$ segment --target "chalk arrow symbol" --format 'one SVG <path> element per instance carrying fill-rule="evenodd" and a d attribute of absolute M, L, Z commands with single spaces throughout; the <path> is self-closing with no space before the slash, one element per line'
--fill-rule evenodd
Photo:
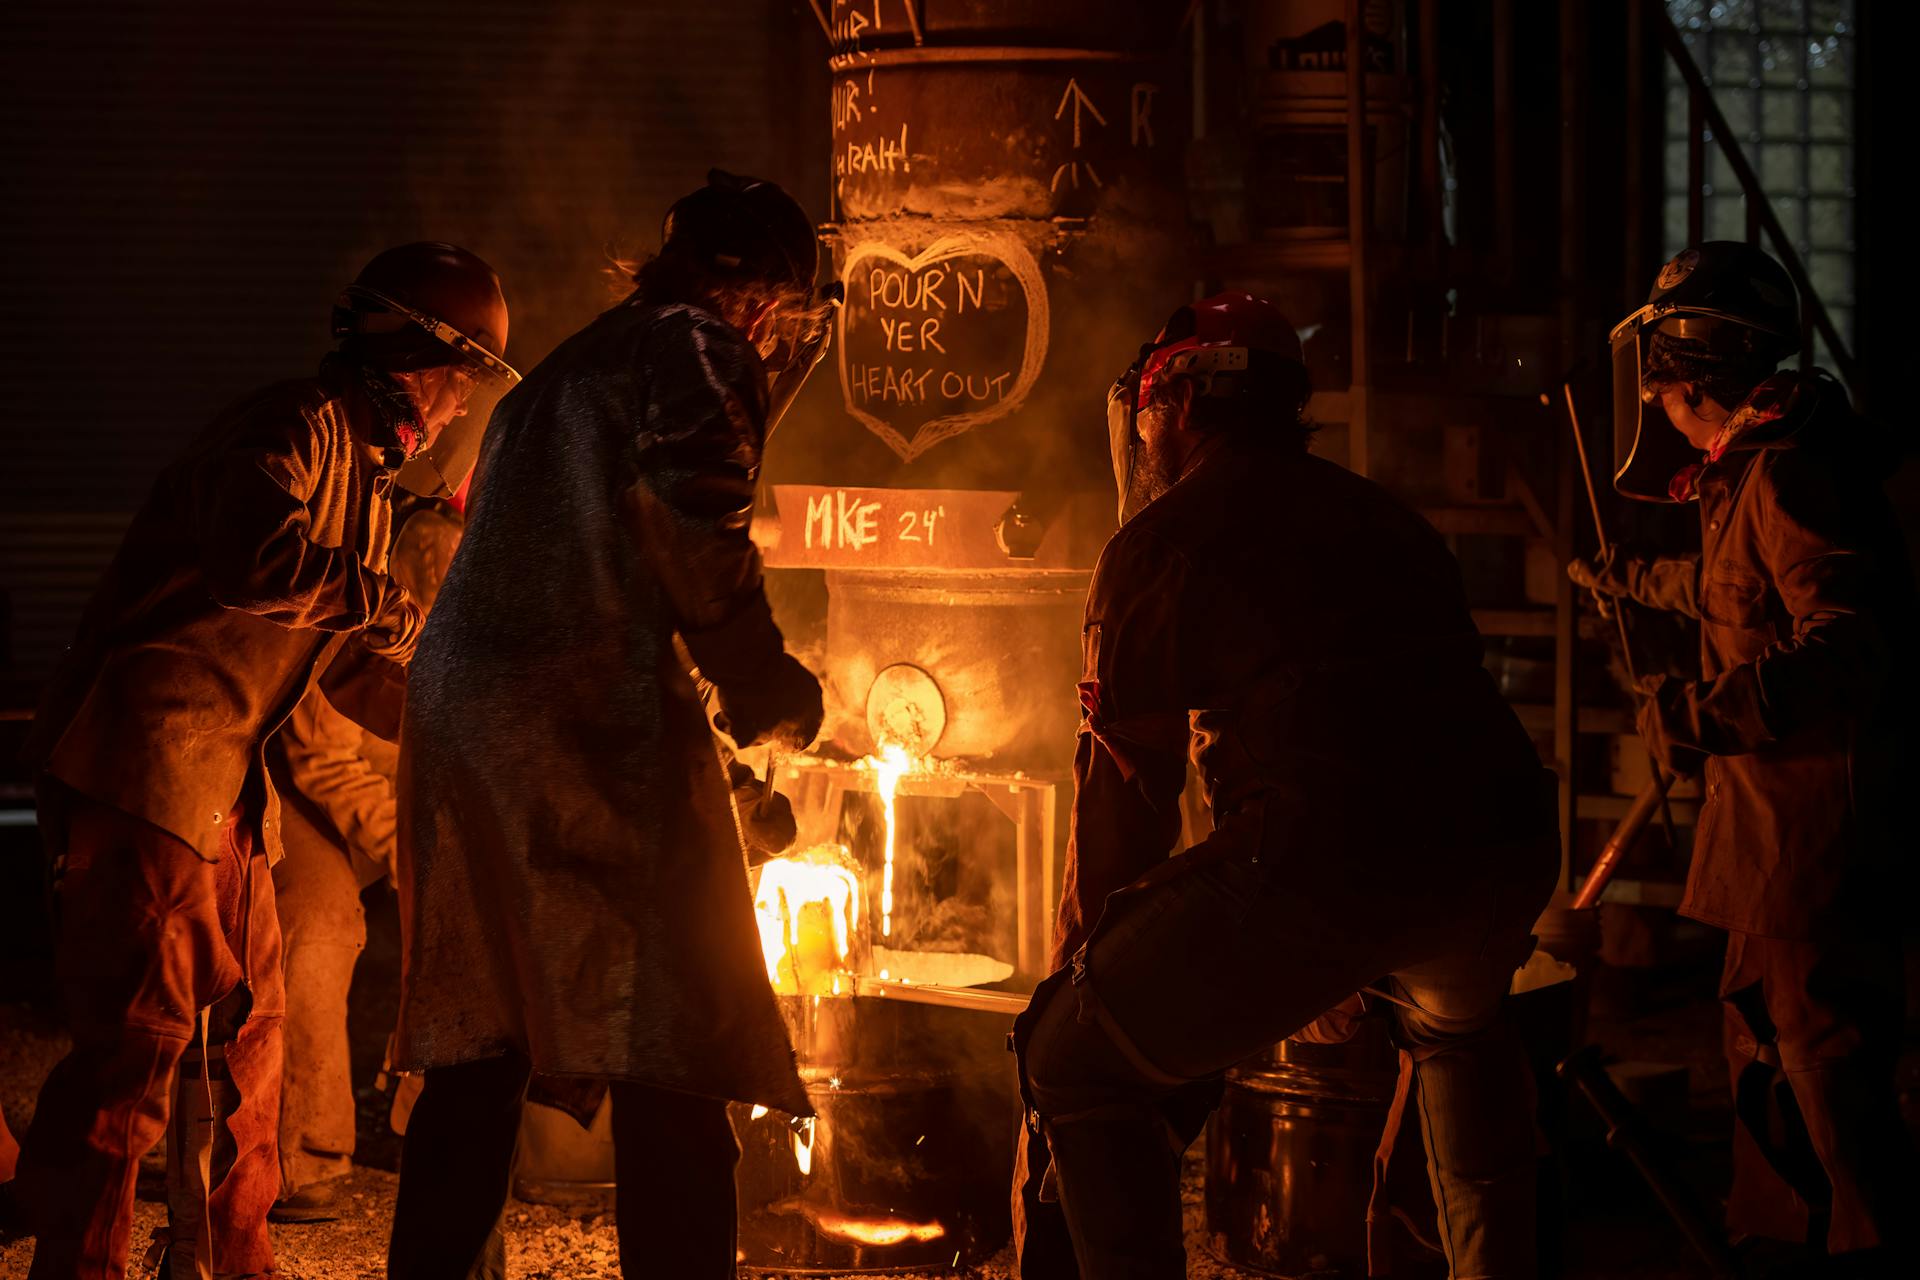
<path fill-rule="evenodd" d="M 1083 109 L 1101 126 L 1108 124 L 1105 118 L 1077 83 L 1076 79 L 1070 78 L 1054 117 L 1056 121 L 1062 118 L 1070 104 L 1073 110 L 1073 147 L 1080 148 L 1082 137 L 1081 114 Z"/>

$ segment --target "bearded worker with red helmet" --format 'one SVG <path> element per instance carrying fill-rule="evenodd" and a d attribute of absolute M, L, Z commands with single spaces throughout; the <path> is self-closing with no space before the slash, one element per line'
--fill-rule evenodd
<path fill-rule="evenodd" d="M 410 676 L 398 780 L 403 982 L 394 1065 L 425 1075 L 408 1123 L 388 1266 L 394 1280 L 463 1276 L 486 1259 L 506 1198 L 519 1120 L 531 1077 L 565 1078 L 610 1090 L 620 1254 L 627 1273 L 704 1280 L 735 1274 L 735 1142 L 725 1107 L 733 1099 L 803 1115 L 810 1111 L 762 958 L 733 791 L 699 690 L 714 688 L 720 727 L 739 745 L 809 746 L 823 720 L 819 681 L 785 650 L 748 531 L 760 461 L 778 413 L 825 349 L 817 233 L 803 209 L 777 185 L 719 172 L 669 210 L 659 254 L 634 271 L 632 294 L 557 347 L 497 409 L 486 432 L 460 554 L 438 597 Z"/>
<path fill-rule="evenodd" d="M 343 293 L 333 313 L 338 348 L 313 377 L 273 385 L 228 408 L 161 477 L 127 533 L 38 712 L 29 750 L 40 772 L 40 822 L 57 864 L 57 975 L 75 1045 L 45 1082 L 23 1152 L 19 1195 L 38 1237 L 32 1277 L 121 1277 L 126 1270 L 137 1162 L 169 1126 L 167 1268 L 170 1276 L 250 1276 L 274 1270 L 265 1217 L 280 1182 L 276 1150 L 284 995 L 270 865 L 281 856 L 280 803 L 262 757 L 267 741 L 316 682 L 348 706 L 373 707 L 398 684 L 421 627 L 421 610 L 388 574 L 392 483 L 403 463 L 432 445 L 479 379 L 514 379 L 503 359 L 509 318 L 497 277 L 476 255 L 447 244 L 419 243 L 378 254 Z"/>
<path fill-rule="evenodd" d="M 1015 1028 L 1030 1116 L 1048 1145 L 1081 1277 L 1184 1278 L 1179 1155 L 1217 1099 L 1222 1073 L 1368 989 L 1388 1004 L 1409 1071 L 1410 1105 L 1424 1121 L 1441 1235 L 1454 1276 L 1534 1275 L 1534 1146 L 1529 1069 L 1500 1009 L 1559 867 L 1552 778 L 1487 673 L 1456 565 L 1436 532 L 1373 484 L 1308 453 L 1307 375 L 1295 331 L 1269 302 L 1230 292 L 1179 309 L 1114 388 L 1108 405 L 1122 526 L 1102 552 L 1089 593 L 1070 847 L 1051 976 Z M 1205 783 L 1212 833 L 1175 857 L 1188 753 Z"/>
<path fill-rule="evenodd" d="M 1884 483 L 1903 451 L 1897 438 L 1854 414 L 1841 387 L 1825 373 L 1777 370 L 1802 344 L 1795 285 L 1781 264 L 1744 242 L 1709 242 L 1682 252 L 1661 271 L 1647 303 L 1613 331 L 1618 491 L 1634 499 L 1698 504 L 1701 550 L 1646 558 L 1607 549 L 1596 563 L 1570 566 L 1581 585 L 1700 620 L 1701 678 L 1645 677 L 1639 729 L 1663 764 L 1682 775 L 1704 772 L 1705 790 L 1681 913 L 1730 933 L 1720 989 L 1736 1121 L 1729 1232 L 1823 1244 L 1833 1254 L 1884 1253 L 1913 1246 L 1913 1157 L 1895 1099 L 1904 1007 L 1901 935 L 1920 838 L 1912 816 L 1915 692 L 1910 656 L 1920 631 L 1912 571 Z"/>

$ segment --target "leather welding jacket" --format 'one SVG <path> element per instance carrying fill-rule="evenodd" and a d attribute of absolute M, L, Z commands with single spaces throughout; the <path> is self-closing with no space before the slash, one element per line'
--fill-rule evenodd
<path fill-rule="evenodd" d="M 1656 698 L 1662 735 L 1672 744 L 1705 752 L 1705 794 L 1681 913 L 1719 927 L 1768 937 L 1804 940 L 1843 931 L 1903 909 L 1920 830 L 1912 816 L 1915 784 L 1913 647 L 1918 637 L 1913 577 L 1883 482 L 1898 454 L 1890 439 L 1852 413 L 1839 386 L 1823 376 L 1806 379 L 1786 415 L 1741 434 L 1697 476 L 1703 550 L 1690 555 L 1626 564 L 1624 587 L 1633 599 L 1700 619 L 1702 680 L 1668 683 Z"/>
<path fill-rule="evenodd" d="M 1165 860 L 1177 841 L 1189 750 L 1206 789 L 1215 827 L 1257 821 L 1260 848 L 1289 851 L 1301 891 L 1311 893 L 1316 864 L 1350 875 L 1352 860 L 1365 861 L 1384 896 L 1396 893 L 1395 868 L 1441 860 L 1482 875 L 1488 851 L 1551 832 L 1551 807 L 1541 804 L 1543 773 L 1531 741 L 1482 666 L 1482 647 L 1453 558 L 1435 530 L 1373 483 L 1299 449 L 1238 433 L 1221 439 L 1174 486 L 1118 530 L 1099 558 L 1085 613 L 1082 710 L 1068 863 L 1053 952 L 1056 969 L 1085 939 L 1108 896 Z"/>
<path fill-rule="evenodd" d="M 634 304 L 615 307 L 559 347 L 498 405 L 485 437 L 464 537 L 409 671 L 399 777 L 399 877 L 404 952 L 397 1065 L 420 1070 L 518 1053 L 543 1075 L 615 1079 L 810 1113 L 761 952 L 732 792 L 686 654 L 726 697 L 745 700 L 784 654 L 747 528 L 765 434 L 768 387 L 761 361 L 739 332 L 698 308 Z"/>
<path fill-rule="evenodd" d="M 289 812 L 284 830 L 288 841 L 313 840 L 346 858 L 361 889 L 393 873 L 396 816 L 395 783 L 399 747 L 336 708 L 317 687 L 300 702 L 276 736 L 267 754 L 271 775 L 285 803 L 299 812 Z M 460 511 L 442 500 L 405 495 L 394 503 L 394 532 L 390 561 L 391 572 L 423 610 L 430 610 L 459 543 L 463 522 Z M 397 721 L 399 707 L 389 713 Z"/>
<path fill-rule="evenodd" d="M 245 798 L 245 821 L 255 824 L 269 858 L 280 857 L 279 801 L 263 765 L 263 747 L 347 638 L 405 597 L 388 575 L 391 487 L 401 457 L 371 441 L 374 408 L 342 369 L 329 364 L 317 378 L 272 385 L 225 411 L 158 480 L 122 542 L 42 700 L 28 748 L 28 760 L 70 789 L 151 823 L 182 840 L 207 861 L 219 861 L 234 802 Z"/>

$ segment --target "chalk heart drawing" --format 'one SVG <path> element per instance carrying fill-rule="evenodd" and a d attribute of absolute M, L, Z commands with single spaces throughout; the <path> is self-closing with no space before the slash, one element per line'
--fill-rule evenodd
<path fill-rule="evenodd" d="M 838 323 L 839 372 L 847 411 L 909 463 L 937 444 L 1011 413 L 1025 401 L 1044 363 L 1050 330 L 1048 294 L 1038 262 L 1019 240 L 1006 232 L 981 231 L 941 236 L 919 253 L 911 256 L 880 240 L 867 240 L 848 249 L 840 275 L 851 300 L 857 296 L 854 282 L 859 266 L 874 259 L 898 265 L 911 274 L 960 257 L 988 258 L 1005 267 L 1021 288 L 1026 303 L 1027 321 L 1019 372 L 1011 388 L 999 401 L 980 409 L 934 417 L 921 424 L 910 439 L 878 417 L 856 406 L 848 389 L 846 324 L 853 302 L 842 308 Z"/>

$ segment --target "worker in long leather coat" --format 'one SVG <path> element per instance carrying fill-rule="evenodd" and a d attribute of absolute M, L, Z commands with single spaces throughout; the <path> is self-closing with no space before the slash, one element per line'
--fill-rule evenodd
<path fill-rule="evenodd" d="M 40 818 L 57 877 L 56 973 L 74 1044 L 44 1085 L 24 1147 L 19 1194 L 38 1236 L 33 1277 L 119 1278 L 126 1271 L 136 1164 L 169 1125 L 169 1266 L 172 1276 L 255 1275 L 273 1270 L 265 1216 L 280 1181 L 275 1148 L 284 1004 L 270 865 L 281 856 L 280 803 L 261 759 L 267 741 L 324 671 L 351 706 L 355 687 L 390 685 L 415 644 L 422 614 L 387 572 L 393 474 L 459 413 L 477 378 L 513 376 L 502 360 L 508 317 L 497 277 L 477 256 L 446 244 L 414 244 L 377 255 L 341 297 L 333 326 L 341 344 L 316 377 L 277 384 L 229 408 L 161 476 L 130 528 L 41 704 L 29 749 L 40 775 Z"/>
<path fill-rule="evenodd" d="M 1443 1244 L 1455 1276 L 1506 1277 L 1534 1274 L 1534 1146 L 1529 1069 L 1500 1009 L 1559 867 L 1552 778 L 1486 672 L 1456 566 L 1435 531 L 1368 481 L 1308 454 L 1301 419 L 1307 385 L 1296 335 L 1270 303 L 1231 293 L 1183 307 L 1115 388 L 1110 407 L 1123 524 L 1101 555 L 1088 596 L 1070 847 L 1051 975 L 1015 1028 L 1029 1107 L 1048 1148 L 1081 1277 L 1185 1277 L 1178 1181 L 1181 1150 L 1197 1133 L 1225 1071 L 1369 988 L 1388 1003 L 1410 1073 L 1410 1112 L 1423 1118 Z M 1205 784 L 1213 831 L 1172 858 L 1189 753 Z"/>
<path fill-rule="evenodd" d="M 503 1207 L 519 1117 L 530 1073 L 610 1081 L 619 1239 L 625 1267 L 694 1280 L 734 1274 L 734 1142 L 724 1105 L 731 1098 L 802 1115 L 810 1111 L 760 953 L 738 820 L 695 675 L 716 687 L 722 726 L 740 744 L 809 745 L 822 719 L 819 682 L 784 649 L 747 530 L 771 403 L 821 350 L 811 300 L 819 250 L 810 220 L 777 186 L 720 173 L 670 211 L 660 254 L 637 270 L 633 295 L 559 346 L 495 412 L 483 448 L 465 537 L 411 670 L 399 776 L 403 983 L 396 1065 L 426 1074 L 408 1125 L 388 1270 L 398 1280 L 463 1274 L 481 1258 Z"/>
<path fill-rule="evenodd" d="M 1668 768 L 1704 775 L 1705 791 L 1681 913 L 1730 933 L 1720 990 L 1736 1116 L 1735 1175 L 1726 1218 L 1730 1233 L 1822 1242 L 1834 1254 L 1910 1245 L 1914 1161 L 1894 1099 L 1904 1011 L 1900 933 L 1920 830 L 1912 815 L 1915 756 L 1910 655 L 1919 636 L 1912 573 L 1883 483 L 1899 456 L 1895 440 L 1853 414 L 1842 389 L 1826 374 L 1775 371 L 1801 341 L 1793 282 L 1776 262 L 1744 243 L 1712 242 L 1684 252 L 1664 268 L 1648 303 L 1615 330 L 1620 438 L 1637 441 L 1616 483 L 1631 496 L 1697 503 L 1703 544 L 1698 553 L 1645 558 L 1615 552 L 1571 568 L 1581 584 L 1700 620 L 1701 678 L 1648 677 L 1640 706 L 1640 731 Z"/>

